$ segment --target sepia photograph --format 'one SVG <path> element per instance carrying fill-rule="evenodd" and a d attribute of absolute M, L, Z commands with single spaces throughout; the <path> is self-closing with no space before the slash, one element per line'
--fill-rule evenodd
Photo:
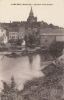
<path fill-rule="evenodd" d="M 64 0 L 0 0 L 0 100 L 64 100 Z"/>

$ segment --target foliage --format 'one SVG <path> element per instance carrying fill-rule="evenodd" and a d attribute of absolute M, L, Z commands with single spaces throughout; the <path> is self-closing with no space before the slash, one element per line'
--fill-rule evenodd
<path fill-rule="evenodd" d="M 1 93 L 1 99 L 3 100 L 7 100 L 5 99 L 10 100 L 15 100 L 18 96 L 17 97 L 18 91 L 16 88 L 16 84 L 14 78 L 15 77 L 11 77 L 11 83 L 9 85 L 7 82 L 3 81 L 3 89 Z"/>
<path fill-rule="evenodd" d="M 27 82 L 24 88 L 23 94 L 24 94 L 23 100 L 53 100 L 51 99 L 56 100 L 62 100 L 63 93 L 62 95 L 63 91 L 63 87 L 62 82 L 64 76 L 63 75 L 63 65 L 64 67 L 63 63 L 60 62 L 62 61 L 58 62 L 62 64 L 58 65 L 60 64 L 55 65 L 55 68 L 52 63 L 51 65 L 46 67 L 45 70 L 46 70 L 48 74 L 47 75 L 45 74 L 43 75 L 45 76 L 37 79 L 35 79 L 31 81 Z M 42 69 L 42 73 L 43 71 L 45 69 Z"/>
<path fill-rule="evenodd" d="M 15 39 L 17 40 L 12 39 L 8 41 L 10 42 L 8 43 L 14 44 L 18 46 L 22 46 L 21 45 L 23 41 L 23 39 Z"/>

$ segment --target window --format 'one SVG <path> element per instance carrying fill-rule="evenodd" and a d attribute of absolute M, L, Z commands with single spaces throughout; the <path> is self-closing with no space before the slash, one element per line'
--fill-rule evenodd
<path fill-rule="evenodd" d="M 11 35 L 10 38 L 11 40 Z"/>

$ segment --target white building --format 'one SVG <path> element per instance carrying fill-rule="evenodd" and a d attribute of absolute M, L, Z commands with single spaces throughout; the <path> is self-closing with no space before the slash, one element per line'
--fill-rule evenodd
<path fill-rule="evenodd" d="M 14 40 L 18 39 L 18 31 L 16 31 L 12 29 L 10 30 L 9 31 L 9 37 L 8 38 L 9 40 L 14 39 Z"/>
<path fill-rule="evenodd" d="M 2 27 L 0 27 L 0 43 L 7 43 L 8 41 L 6 34 L 6 30 Z"/>

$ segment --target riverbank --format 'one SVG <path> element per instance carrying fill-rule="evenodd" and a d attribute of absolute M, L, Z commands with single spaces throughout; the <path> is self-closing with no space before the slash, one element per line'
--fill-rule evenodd
<path fill-rule="evenodd" d="M 62 54 L 62 50 L 55 50 L 43 49 L 39 48 L 41 47 L 37 47 L 35 48 L 26 48 L 19 50 L 14 50 L 16 49 L 10 50 L 10 49 L 5 51 L 1 51 L 0 54 L 1 55 L 9 57 L 16 57 L 27 56 L 31 54 L 39 54 L 43 53 L 50 52 L 51 55 L 57 57 L 61 56 Z"/>
<path fill-rule="evenodd" d="M 7 51 L 0 52 L 0 55 L 7 56 L 7 57 L 21 57 L 21 56 L 27 56 L 31 54 L 40 54 L 41 52 L 44 51 L 44 50 L 41 49 L 40 47 L 36 47 L 36 48 L 25 48 L 20 50 L 15 50 L 15 49 L 14 50 L 7 50 Z M 46 51 L 46 50 L 45 51 Z"/>

